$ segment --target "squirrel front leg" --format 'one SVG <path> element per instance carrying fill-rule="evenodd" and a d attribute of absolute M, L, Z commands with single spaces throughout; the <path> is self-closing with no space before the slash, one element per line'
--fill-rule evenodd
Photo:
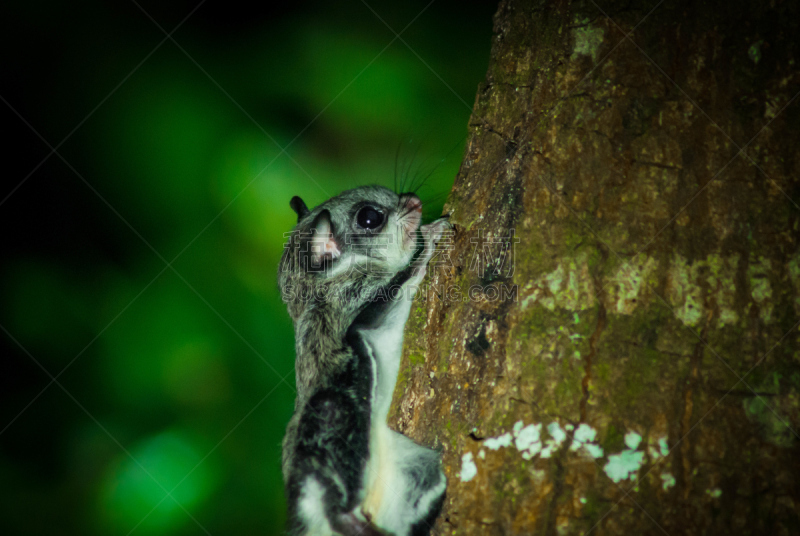
<path fill-rule="evenodd" d="M 413 299 L 425 275 L 427 266 L 443 233 L 451 227 L 445 218 L 420 228 L 422 239 L 422 249 L 410 266 L 402 286 L 402 292 L 389 302 L 380 302 L 382 313 L 369 330 L 361 333 L 374 358 L 377 370 L 370 439 L 370 458 L 367 467 L 368 483 L 362 509 L 364 516 L 375 521 L 377 525 L 398 536 L 408 536 L 414 525 L 426 519 L 430 509 L 436 515 L 441 505 L 438 501 L 443 493 L 446 481 L 440 471 L 438 454 L 389 429 L 386 423 L 398 374 L 402 350 L 404 330 Z"/>
<path fill-rule="evenodd" d="M 437 220 L 431 223 L 420 227 L 423 243 L 423 248 L 421 253 L 412 263 L 413 269 L 412 274 L 407 283 L 414 293 L 415 293 L 424 278 L 427 270 L 427 266 L 435 251 L 436 245 L 443 235 L 445 231 L 452 229 L 452 225 L 448 221 L 446 217 Z"/>

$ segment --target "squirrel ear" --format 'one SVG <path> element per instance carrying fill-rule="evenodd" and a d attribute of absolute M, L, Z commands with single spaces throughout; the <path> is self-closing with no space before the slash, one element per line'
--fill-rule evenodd
<path fill-rule="evenodd" d="M 303 200 L 298 196 L 294 196 L 290 202 L 290 206 L 297 214 L 298 218 L 298 222 L 310 212 Z"/>
<path fill-rule="evenodd" d="M 333 259 L 337 258 L 342 254 L 333 235 L 333 226 L 330 220 L 330 214 L 328 210 L 322 210 L 313 223 L 314 234 L 311 241 L 311 252 L 315 264 L 320 264 L 324 258 Z"/>

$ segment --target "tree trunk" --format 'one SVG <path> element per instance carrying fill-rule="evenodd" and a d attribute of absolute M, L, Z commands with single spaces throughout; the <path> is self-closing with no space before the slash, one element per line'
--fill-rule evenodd
<path fill-rule="evenodd" d="M 428 279 L 435 291 L 412 312 L 391 424 L 420 442 L 441 448 L 449 483 L 444 510 L 436 525 L 437 534 L 800 534 L 800 343 L 800 232 L 800 136 L 798 9 L 794 3 L 725 2 L 668 4 L 506 1 L 496 14 L 490 68 L 476 98 L 465 157 L 446 206 L 457 232 Z"/>

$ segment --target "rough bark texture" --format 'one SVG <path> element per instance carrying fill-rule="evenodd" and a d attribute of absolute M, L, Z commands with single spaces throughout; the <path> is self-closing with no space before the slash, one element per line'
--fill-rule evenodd
<path fill-rule="evenodd" d="M 477 95 L 465 157 L 446 208 L 456 228 L 450 265 L 432 269 L 430 282 L 448 295 L 418 304 L 409 323 L 402 372 L 390 421 L 397 429 L 422 442 L 441 447 L 449 485 L 444 511 L 436 525 L 437 534 L 800 534 L 800 356 L 800 156 L 800 103 L 793 100 L 800 87 L 799 13 L 795 3 L 678 3 L 540 2 L 503 0 L 496 17 L 489 72 Z M 513 266 L 492 267 L 502 248 L 492 240 L 513 235 Z M 476 258 L 476 247 L 491 254 Z"/>

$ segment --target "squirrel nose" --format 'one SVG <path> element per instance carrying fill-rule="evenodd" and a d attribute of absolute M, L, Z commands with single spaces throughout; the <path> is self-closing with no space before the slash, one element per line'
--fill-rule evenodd
<path fill-rule="evenodd" d="M 405 193 L 400 195 L 400 203 L 402 208 L 408 211 L 413 211 L 422 212 L 422 202 L 416 194 L 412 193 Z"/>

